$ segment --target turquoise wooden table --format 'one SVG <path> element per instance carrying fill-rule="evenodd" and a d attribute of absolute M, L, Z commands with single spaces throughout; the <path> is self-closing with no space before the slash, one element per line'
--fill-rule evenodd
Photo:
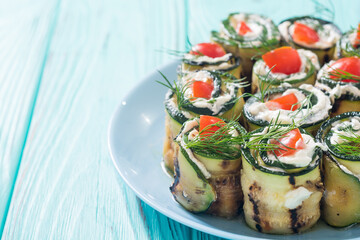
<path fill-rule="evenodd" d="M 98 1 L 94 0 L 16 0 L 0 2 L 0 221 L 1 239 L 217 239 L 217 237 L 191 229 L 166 217 L 139 200 L 120 178 L 111 161 L 107 145 L 107 129 L 109 121 L 116 107 L 128 92 L 149 72 L 174 58 L 158 50 L 168 49 L 185 50 L 187 37 L 193 43 L 208 41 L 210 30 L 219 28 L 220 20 L 226 17 L 228 13 L 236 11 L 255 12 L 269 16 L 277 23 L 283 19 L 295 15 L 314 14 L 316 10 L 313 1 L 270 1 L 260 0 L 246 1 L 184 0 L 123 1 L 109 0 Z M 360 2 L 346 0 L 333 3 L 335 21 L 344 31 L 360 22 Z M 330 6 L 328 1 L 320 1 Z"/>

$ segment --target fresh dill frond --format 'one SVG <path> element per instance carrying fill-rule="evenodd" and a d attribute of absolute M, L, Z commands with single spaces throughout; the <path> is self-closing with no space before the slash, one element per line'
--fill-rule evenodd
<path fill-rule="evenodd" d="M 358 57 L 360 58 L 360 45 L 358 49 L 356 49 L 352 46 L 350 42 L 348 42 L 347 44 L 346 42 L 345 50 L 347 55 L 351 56 Z"/>
<path fill-rule="evenodd" d="M 329 68 L 333 69 L 333 71 L 328 73 L 329 75 L 329 77 L 333 77 L 341 81 L 342 80 L 347 80 L 345 79 L 359 81 L 360 83 L 360 76 L 355 75 L 348 72 L 347 71 L 335 68 L 331 67 L 333 66 L 328 65 Z"/>
<path fill-rule="evenodd" d="M 312 15 L 319 17 L 324 18 L 332 22 L 334 21 L 335 15 L 335 8 L 333 2 L 330 0 L 328 0 L 329 6 L 326 5 L 322 3 L 318 0 L 312 0 L 313 4 L 314 2 L 314 8 L 315 6 L 314 12 Z"/>
<path fill-rule="evenodd" d="M 230 159 L 234 157 L 239 155 L 240 145 L 243 144 L 243 139 L 241 134 L 237 135 L 230 134 L 234 131 L 237 131 L 236 126 L 237 123 L 236 120 L 231 120 L 225 124 L 220 122 L 213 124 L 209 125 L 199 132 L 199 134 L 192 140 L 187 142 L 185 146 L 190 149 L 194 151 L 205 152 L 211 154 L 221 155 L 225 158 Z M 220 128 L 214 132 L 208 133 L 208 131 L 215 126 Z"/>
<path fill-rule="evenodd" d="M 311 91 L 311 93 L 307 95 L 306 96 L 302 101 L 297 103 L 292 106 L 292 108 L 296 105 L 300 104 L 300 105 L 296 110 L 291 113 L 290 112 L 290 117 L 293 119 L 301 113 L 305 109 L 306 109 L 307 115 L 303 116 L 301 121 L 305 121 L 305 119 L 309 116 L 310 112 L 309 110 L 313 107 L 311 100 L 314 95 Z M 302 123 L 301 124 L 302 126 Z"/>
<path fill-rule="evenodd" d="M 350 133 L 349 135 L 341 134 L 339 134 L 339 137 L 345 142 L 335 144 L 334 147 L 336 151 L 342 155 L 346 155 L 352 157 L 359 157 L 360 155 L 360 135 L 354 132 L 354 130 L 351 126 L 350 128 L 343 129 L 346 131 L 344 132 Z"/>
<path fill-rule="evenodd" d="M 165 81 L 166 82 L 156 81 L 156 82 L 164 86 L 169 89 L 175 94 L 177 102 L 178 108 L 180 110 L 182 110 L 184 106 L 188 105 L 189 104 L 187 100 L 185 98 L 185 93 L 191 83 L 192 82 L 188 82 L 183 85 L 175 81 L 174 80 L 173 85 L 168 79 L 162 72 L 158 71 L 161 75 Z M 189 99 L 190 101 L 193 99 Z"/>

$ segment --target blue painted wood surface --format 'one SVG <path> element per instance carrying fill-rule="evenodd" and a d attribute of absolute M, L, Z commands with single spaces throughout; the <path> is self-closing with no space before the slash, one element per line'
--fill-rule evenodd
<path fill-rule="evenodd" d="M 271 1 L 259 0 L 247 1 L 183 0 L 126 1 L 106 0 L 102 1 L 90 0 L 41 0 L 37 1 L 17 0 L 0 3 L 0 205 L 0 230 L 3 239 L 215 239 L 219 238 L 189 228 L 166 217 L 140 201 L 118 176 L 108 154 L 106 129 L 111 116 L 117 105 L 126 94 L 145 74 L 174 58 L 159 51 L 165 49 L 185 50 L 187 36 L 194 43 L 208 40 L 210 30 L 218 29 L 221 21 L 229 12 L 240 11 L 260 13 L 273 18 L 275 22 L 294 15 L 314 14 L 315 9 L 312 1 Z M 344 31 L 360 22 L 360 1 L 334 1 L 335 21 Z"/>

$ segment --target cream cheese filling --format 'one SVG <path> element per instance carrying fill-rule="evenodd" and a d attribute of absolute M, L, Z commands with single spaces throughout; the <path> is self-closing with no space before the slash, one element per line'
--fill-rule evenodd
<path fill-rule="evenodd" d="M 280 156 L 276 157 L 272 154 L 268 154 L 269 160 L 273 162 L 278 161 L 282 162 L 282 163 L 294 165 L 296 167 L 305 167 L 309 165 L 312 160 L 313 155 L 316 147 L 321 145 L 322 147 L 322 144 L 318 143 L 315 142 L 312 137 L 306 134 L 302 134 L 303 140 L 303 147 L 302 149 L 298 149 L 293 155 L 287 156 Z"/>
<path fill-rule="evenodd" d="M 226 88 L 226 92 L 222 91 L 221 95 L 215 98 L 208 99 L 202 98 L 197 98 L 192 101 L 192 105 L 199 108 L 206 108 L 210 109 L 213 113 L 213 115 L 217 115 L 221 114 L 221 111 L 225 103 L 229 102 L 236 93 L 235 94 L 236 87 L 239 87 L 239 85 L 234 83 L 230 83 L 226 82 L 225 84 Z M 201 81 L 205 82 L 209 79 L 213 79 L 209 72 L 205 71 L 199 71 L 197 72 L 188 74 L 184 79 L 185 82 L 192 81 Z M 192 94 L 193 94 L 192 90 L 190 87 L 186 89 L 184 94 L 186 98 L 192 98 Z"/>
<path fill-rule="evenodd" d="M 221 57 L 213 58 L 208 56 L 202 55 L 204 56 L 195 55 L 187 53 L 187 54 L 184 55 L 184 59 L 187 60 L 199 62 L 203 62 L 214 63 L 225 61 L 229 61 L 232 56 L 232 54 L 230 53 L 228 53 Z"/>
<path fill-rule="evenodd" d="M 331 88 L 325 84 L 321 83 L 317 81 L 315 84 L 316 87 L 325 91 L 328 93 L 332 102 L 339 98 L 343 95 L 350 94 L 357 97 L 360 97 L 360 89 L 350 83 L 338 82 L 336 86 L 333 88 Z M 326 64 L 322 67 L 318 73 L 317 78 L 318 80 L 322 78 L 323 77 L 329 78 L 329 72 L 333 70 L 330 66 L 336 62 L 333 60 Z"/>
<path fill-rule="evenodd" d="M 280 35 L 274 35 L 274 30 L 273 32 L 274 25 L 271 19 L 266 17 L 261 16 L 256 14 L 248 14 L 240 13 L 234 15 L 230 17 L 230 24 L 235 30 L 237 25 L 240 21 L 244 21 L 251 30 L 245 34 L 241 36 L 244 40 L 244 42 L 241 42 L 242 47 L 250 47 L 259 46 L 264 43 L 258 39 L 263 33 L 263 29 L 266 28 L 267 32 L 265 39 L 269 40 L 275 38 L 280 40 Z M 229 36 L 226 34 L 227 30 L 222 28 L 221 32 L 221 36 L 225 38 L 225 39 L 229 39 Z"/>
<path fill-rule="evenodd" d="M 288 191 L 285 196 L 285 202 L 284 206 L 289 209 L 294 209 L 301 205 L 303 201 L 304 201 L 310 197 L 312 193 L 312 192 L 307 189 L 306 188 L 301 186 L 293 190 Z"/>
<path fill-rule="evenodd" d="M 270 68 L 266 65 L 264 61 L 260 61 L 256 64 L 255 65 L 253 70 L 255 74 L 264 76 L 268 74 L 269 72 L 269 77 L 272 79 L 276 79 L 286 81 L 288 81 L 305 78 L 307 74 L 306 69 L 309 71 L 310 67 L 310 63 L 314 65 L 315 69 L 319 71 L 320 67 L 317 55 L 312 52 L 308 50 L 300 49 L 297 50 L 301 61 L 301 66 L 298 72 L 292 74 L 276 73 L 270 72 Z"/>
<path fill-rule="evenodd" d="M 354 116 L 356 117 L 352 117 L 348 120 L 344 121 L 337 121 L 332 124 L 332 126 L 331 130 L 333 133 L 330 139 L 330 143 L 333 145 L 343 143 L 347 141 L 341 137 L 341 135 L 349 137 L 353 137 L 355 135 L 353 134 L 360 135 L 360 117 Z M 348 128 L 351 127 L 353 131 L 346 131 L 347 127 Z"/>
<path fill-rule="evenodd" d="M 316 104 L 312 105 L 312 107 L 294 111 L 281 109 L 277 110 L 272 110 L 268 109 L 265 103 L 261 102 L 255 102 L 251 104 L 248 108 L 249 113 L 257 120 L 263 120 L 269 122 L 276 119 L 278 117 L 279 122 L 286 124 L 291 124 L 293 120 L 297 123 L 303 120 L 303 124 L 309 124 L 314 123 L 327 118 L 329 115 L 329 111 L 332 107 L 329 97 L 325 95 L 322 91 L 309 84 L 302 84 L 299 88 L 311 92 L 316 96 L 318 100 Z M 305 99 L 305 95 L 300 91 L 295 88 L 291 88 L 282 93 L 282 96 L 292 93 L 296 95 L 300 103 Z"/>
<path fill-rule="evenodd" d="M 325 49 L 333 47 L 340 38 L 342 34 L 339 34 L 333 24 L 324 24 L 321 29 L 318 30 L 317 33 L 319 37 L 319 41 L 316 42 L 311 44 L 306 43 L 302 42 L 295 42 L 300 45 L 308 48 L 312 48 Z M 294 33 L 295 24 L 293 24 L 289 21 L 285 21 L 278 26 L 278 28 L 283 38 L 288 42 L 289 40 L 289 34 L 292 36 Z M 313 28 L 313 25 L 317 25 L 321 24 L 316 20 L 312 19 L 303 19 L 295 21 L 304 24 L 312 28 Z"/>

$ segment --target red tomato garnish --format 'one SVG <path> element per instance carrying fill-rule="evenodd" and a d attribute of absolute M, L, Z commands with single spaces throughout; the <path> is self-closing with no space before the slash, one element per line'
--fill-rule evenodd
<path fill-rule="evenodd" d="M 349 73 L 359 78 L 359 81 L 352 79 L 342 79 L 343 82 L 359 82 L 360 80 L 360 58 L 354 57 L 349 57 L 345 58 L 342 58 L 330 65 L 330 68 L 333 69 L 330 73 L 330 78 L 335 79 L 339 78 L 341 74 Z"/>
<path fill-rule="evenodd" d="M 298 100 L 295 94 L 293 93 L 292 93 L 276 98 L 265 103 L 266 107 L 270 110 L 279 110 L 277 109 L 290 110 L 295 111 L 299 107 L 297 103 L 298 103 Z"/>
<path fill-rule="evenodd" d="M 241 21 L 237 23 L 236 27 L 236 31 L 238 34 L 243 36 L 244 35 L 248 32 L 252 32 L 251 28 L 243 21 Z"/>
<path fill-rule="evenodd" d="M 213 83 L 212 81 L 202 82 L 204 81 L 194 81 L 192 84 L 193 97 L 198 98 L 203 98 L 210 99 L 211 97 L 212 92 L 214 88 Z"/>
<path fill-rule="evenodd" d="M 304 147 L 304 145 L 303 138 L 299 130 L 300 129 L 294 129 L 284 135 L 286 136 L 277 140 L 279 141 L 273 140 L 270 142 L 277 145 L 282 149 L 275 150 L 274 152 L 276 156 L 284 156 L 293 155 L 297 150 L 305 148 Z M 288 148 L 284 147 L 286 146 L 290 148 Z"/>
<path fill-rule="evenodd" d="M 302 43 L 311 44 L 315 43 L 319 41 L 319 37 L 316 31 L 310 27 L 306 25 L 301 23 L 295 22 L 294 31 L 293 36 L 292 37 L 295 42 Z"/>
<path fill-rule="evenodd" d="M 196 45 L 195 45 L 189 53 L 193 55 L 200 55 L 200 54 L 213 58 L 221 57 L 225 55 L 226 53 L 222 46 L 216 43 L 200 43 Z"/>
<path fill-rule="evenodd" d="M 219 118 L 211 116 L 204 115 L 200 115 L 200 122 L 199 131 L 201 132 L 200 135 L 204 137 L 213 135 L 216 131 L 220 129 L 220 127 L 224 126 L 225 124 L 225 122 Z M 213 126 L 209 127 L 207 126 L 215 124 L 217 123 L 220 125 L 218 126 Z M 202 132 L 200 131 L 205 130 Z"/>
<path fill-rule="evenodd" d="M 290 47 L 280 47 L 264 54 L 262 57 L 265 63 L 269 68 L 273 68 L 271 71 L 274 73 L 283 73 L 288 75 L 299 71 L 301 66 L 301 60 L 297 50 Z"/>

